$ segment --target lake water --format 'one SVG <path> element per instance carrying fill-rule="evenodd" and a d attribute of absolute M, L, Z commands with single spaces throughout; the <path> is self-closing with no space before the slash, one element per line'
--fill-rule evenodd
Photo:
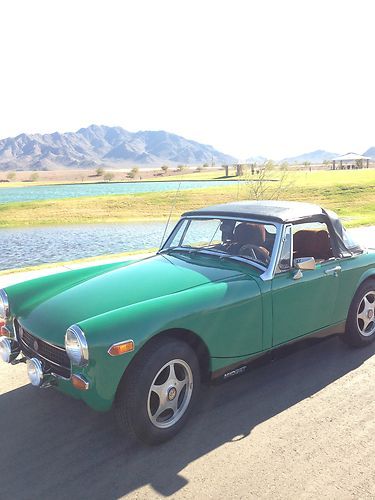
<path fill-rule="evenodd" d="M 159 247 L 166 223 L 144 223 L 107 224 L 25 228 L 0 229 L 0 270 L 37 265 L 44 263 L 49 263 L 73 260 L 86 257 L 150 248 Z M 174 223 L 170 223 L 169 230 L 173 228 Z"/>
<path fill-rule="evenodd" d="M 18 228 L 0 229 L 0 270 L 37 265 L 41 264 L 73 260 L 86 257 L 159 247 L 166 223 L 138 223 L 83 225 L 48 227 Z M 76 184 L 67 185 L 31 186 L 15 188 L 0 188 L 0 204 L 38 200 L 55 199 L 116 194 L 130 194 L 151 192 L 174 191 L 180 186 L 180 190 L 218 186 L 236 185 L 238 181 L 165 181 L 161 182 Z"/>
<path fill-rule="evenodd" d="M 73 198 L 87 196 L 95 196 L 117 194 L 130 194 L 151 192 L 174 191 L 178 189 L 179 183 L 180 185 L 180 190 L 221 186 L 237 185 L 238 181 L 181 181 L 163 181 L 161 182 L 113 183 L 78 184 L 64 185 L 32 186 L 11 188 L 3 187 L 0 188 L 0 203 L 18 202 L 40 200 L 52 199 Z"/>
<path fill-rule="evenodd" d="M 149 223 L 137 223 L 82 225 L 48 227 L 0 229 L 0 270 L 37 265 L 44 263 L 49 263 L 73 260 L 86 257 L 159 247 L 166 223 L 156 222 Z M 375 249 L 375 226 L 368 228 L 358 228 L 350 231 L 358 242 Z M 168 229 L 167 234 L 171 231 L 175 223 L 171 222 Z"/>

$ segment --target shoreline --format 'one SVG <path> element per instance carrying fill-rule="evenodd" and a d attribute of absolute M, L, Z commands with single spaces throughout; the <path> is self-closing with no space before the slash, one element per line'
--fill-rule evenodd
<path fill-rule="evenodd" d="M 240 178 L 233 176 L 226 177 L 216 177 L 204 179 L 194 178 L 177 179 L 173 178 L 153 179 L 129 180 L 103 181 L 92 181 L 83 182 L 79 181 L 75 182 L 45 182 L 41 183 L 35 182 L 19 182 L 12 183 L 0 182 L 0 188 L 10 188 L 15 189 L 20 188 L 53 186 L 98 185 L 128 184 L 162 183 L 169 182 L 179 183 L 190 182 L 199 182 L 203 183 L 215 181 L 222 182 L 233 181 L 244 182 L 248 182 L 248 179 Z M 267 182 L 276 182 L 278 179 L 268 179 Z M 257 182 L 255 178 L 253 182 Z"/>
<path fill-rule="evenodd" d="M 25 229 L 41 228 L 56 227 L 83 226 L 107 225 L 124 224 L 142 224 L 150 222 L 151 223 L 161 223 L 166 222 L 169 216 L 157 216 L 153 217 L 147 216 L 142 217 L 144 218 L 128 218 L 112 220 L 94 221 L 85 221 L 67 222 L 63 223 L 57 222 L 52 223 L 48 222 L 44 223 L 40 223 L 13 225 L 2 225 L 0 220 L 0 230 Z M 179 219 L 179 215 L 170 217 L 170 221 L 176 221 Z"/>
<path fill-rule="evenodd" d="M 18 201 L 11 201 L 7 203 L 0 203 L 0 229 L 30 228 L 34 227 L 123 223 L 162 222 L 168 219 L 173 208 L 172 218 L 177 219 L 181 213 L 206 206 L 248 199 L 280 199 L 313 203 L 335 211 L 345 222 L 348 227 L 375 225 L 375 169 L 368 170 L 294 173 L 289 176 L 287 182 L 281 189 L 278 182 L 255 183 L 242 179 L 229 185 L 225 184 L 225 180 L 220 181 L 214 186 L 209 186 L 209 180 L 198 181 L 199 187 L 178 190 L 174 189 L 166 191 L 151 191 L 139 193 L 113 194 L 105 194 L 42 200 Z M 183 183 L 191 181 L 184 178 Z M 165 180 L 148 182 L 165 182 Z M 132 181 L 133 185 L 139 181 Z"/>
<path fill-rule="evenodd" d="M 0 193 L 2 188 L 42 186 L 71 185 L 80 185 L 123 183 L 156 182 L 181 181 L 189 181 L 231 180 L 237 178 L 234 171 L 229 172 L 228 177 L 225 177 L 225 173 L 222 168 L 215 168 L 209 167 L 199 171 L 193 168 L 187 168 L 181 172 L 171 169 L 166 173 L 156 169 L 148 170 L 139 170 L 132 178 L 128 176 L 130 170 L 124 171 L 118 170 L 104 169 L 103 174 L 97 175 L 96 169 L 74 170 L 28 171 L 22 171 L 14 172 L 17 178 L 11 179 L 6 178 L 8 171 L 0 171 Z M 104 178 L 104 174 L 113 174 L 113 178 L 109 180 Z M 37 179 L 31 181 L 31 174 L 37 173 Z"/>
<path fill-rule="evenodd" d="M 157 249 L 152 248 L 112 254 L 106 254 L 97 256 L 93 256 L 80 259 L 76 259 L 68 261 L 53 262 L 30 266 L 0 270 L 0 277 L 22 273 L 29 272 L 41 271 L 59 268 L 67 270 L 75 268 L 84 267 L 91 264 L 96 265 L 104 264 L 112 262 L 120 262 L 128 260 L 136 260 L 137 257 L 142 258 L 145 256 L 150 256 L 156 253 Z"/>
<path fill-rule="evenodd" d="M 167 222 L 168 216 L 166 217 L 159 217 L 129 218 L 115 220 L 87 222 L 81 221 L 77 222 L 55 223 L 46 223 L 36 224 L 20 225 L 4 226 L 0 225 L 0 230 L 13 230 L 25 229 L 25 230 L 37 228 L 65 227 L 82 226 L 92 226 L 124 224 L 135 224 L 156 223 L 160 223 Z M 345 226 L 346 227 L 351 229 L 358 228 L 373 227 L 373 222 L 352 221 L 353 217 L 348 215 L 340 217 Z M 179 220 L 180 216 L 179 215 L 170 217 L 170 222 L 175 222 Z"/>
<path fill-rule="evenodd" d="M 124 262 L 128 260 L 134 260 L 146 258 L 152 256 L 157 252 L 157 248 L 146 249 L 112 254 L 108 254 L 67 261 L 48 263 L 20 268 L 14 268 L 0 271 L 0 288 L 14 284 L 25 280 L 56 273 L 87 267 L 98 265 L 102 265 L 119 262 Z M 375 249 L 375 226 L 368 226 L 371 233 L 361 234 L 361 228 L 354 228 L 354 233 L 357 237 L 359 242 L 363 244 L 366 240 L 369 249 Z"/>

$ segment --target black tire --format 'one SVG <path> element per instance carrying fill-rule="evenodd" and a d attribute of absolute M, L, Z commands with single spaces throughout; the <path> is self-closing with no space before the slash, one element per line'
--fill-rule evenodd
<path fill-rule="evenodd" d="M 185 424 L 197 399 L 200 385 L 200 371 L 197 357 L 191 347 L 183 341 L 172 338 L 164 338 L 157 341 L 152 341 L 144 347 L 126 371 L 118 388 L 114 404 L 116 418 L 121 430 L 129 435 L 151 445 L 158 444 L 168 440 L 178 433 Z M 163 411 L 160 416 L 156 418 L 157 410 L 172 404 L 176 405 L 176 410 L 169 408 Z M 151 390 L 151 385 L 159 390 L 163 398 L 163 403 L 155 391 Z M 172 377 L 174 372 L 177 377 Z"/>
<path fill-rule="evenodd" d="M 364 282 L 358 289 L 354 297 L 350 306 L 346 324 L 346 331 L 343 340 L 348 344 L 355 347 L 361 347 L 371 344 L 375 339 L 375 321 L 373 307 L 368 313 L 366 321 L 370 320 L 365 329 L 366 322 L 359 317 L 363 311 L 363 308 L 366 303 L 365 298 L 370 304 L 374 303 L 375 307 L 375 279 L 371 279 Z"/>

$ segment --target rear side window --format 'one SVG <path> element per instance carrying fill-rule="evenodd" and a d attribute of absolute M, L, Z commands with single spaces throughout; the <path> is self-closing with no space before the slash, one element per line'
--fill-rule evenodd
<path fill-rule="evenodd" d="M 312 223 L 294 224 L 293 227 L 293 258 L 314 257 L 317 262 L 320 262 L 328 260 L 334 257 L 332 249 L 330 234 L 327 226 L 325 223 L 317 222 L 310 222 Z"/>

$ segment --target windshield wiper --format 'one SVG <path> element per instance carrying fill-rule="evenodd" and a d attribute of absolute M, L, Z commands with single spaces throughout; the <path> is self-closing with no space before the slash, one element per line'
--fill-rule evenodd
<path fill-rule="evenodd" d="M 175 247 L 171 247 L 163 249 L 158 252 L 158 254 L 168 253 L 176 251 L 179 252 L 183 252 L 191 254 L 192 253 L 196 253 L 197 251 L 198 250 L 192 247 L 187 247 L 177 246 Z"/>
<path fill-rule="evenodd" d="M 268 267 L 263 261 L 246 256 L 234 255 L 227 253 L 223 251 L 203 248 L 185 247 L 175 246 L 177 247 L 170 247 L 162 250 L 157 253 L 162 254 L 167 254 L 171 253 L 175 251 L 192 255 L 203 254 L 213 256 L 217 256 L 221 260 L 228 259 L 237 262 L 242 262 L 245 260 L 251 265 L 252 263 L 256 265 L 260 264 L 265 267 Z"/>

